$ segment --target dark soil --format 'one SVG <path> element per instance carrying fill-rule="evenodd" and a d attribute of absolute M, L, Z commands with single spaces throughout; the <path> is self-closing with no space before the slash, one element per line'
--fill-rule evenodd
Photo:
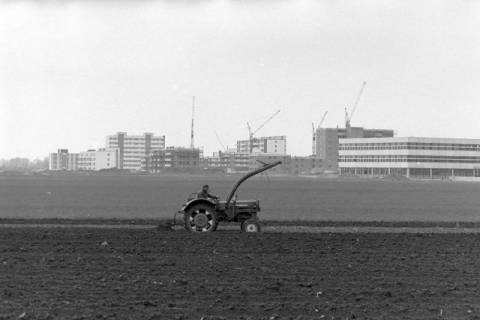
<path fill-rule="evenodd" d="M 196 234 L 150 230 L 3 228 L 0 232 L 0 319 L 203 319 L 307 319 L 478 319 L 480 312 L 480 236 L 468 234 L 317 234 L 296 233 L 244 234 L 236 231 L 207 234 Z"/>
<path fill-rule="evenodd" d="M 452 221 L 330 221 L 289 220 L 282 221 L 268 220 L 260 220 L 262 226 L 296 226 L 319 227 L 361 227 L 414 228 L 428 228 L 432 227 L 447 228 L 480 228 L 480 222 L 466 221 L 460 221 L 456 222 Z M 173 224 L 173 219 L 143 219 L 139 218 L 125 219 L 86 219 L 82 218 L 78 219 L 46 218 L 34 219 L 12 218 L 0 218 L 0 225 L 5 224 L 21 224 L 34 225 L 38 224 L 65 225 L 114 225 L 165 226 Z M 177 225 L 182 225 L 183 221 L 180 215 L 177 218 Z M 221 222 L 221 226 L 226 226 L 231 224 Z"/>

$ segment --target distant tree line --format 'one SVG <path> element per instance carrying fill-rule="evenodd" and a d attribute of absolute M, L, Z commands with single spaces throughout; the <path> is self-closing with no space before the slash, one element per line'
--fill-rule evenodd
<path fill-rule="evenodd" d="M 0 159 L 0 171 L 32 171 L 47 170 L 49 166 L 49 161 L 48 157 L 42 159 L 38 159 L 31 160 L 27 158 L 22 158 L 16 157 L 18 158 L 6 159 Z"/>

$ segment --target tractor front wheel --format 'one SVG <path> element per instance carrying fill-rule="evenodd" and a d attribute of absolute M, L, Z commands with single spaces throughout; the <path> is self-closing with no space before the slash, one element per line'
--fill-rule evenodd
<path fill-rule="evenodd" d="M 241 228 L 243 232 L 260 232 L 261 230 L 260 224 L 259 224 L 258 220 L 254 219 L 248 219 L 241 224 Z"/>
<path fill-rule="evenodd" d="M 185 214 L 185 226 L 187 230 L 194 232 L 212 232 L 216 230 L 218 222 L 216 218 L 215 212 L 215 208 L 213 206 L 206 204 L 197 204 L 188 209 Z"/>

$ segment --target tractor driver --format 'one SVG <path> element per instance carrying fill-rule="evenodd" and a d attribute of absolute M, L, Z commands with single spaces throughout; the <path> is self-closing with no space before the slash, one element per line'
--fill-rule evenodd
<path fill-rule="evenodd" d="M 208 185 L 204 185 L 201 190 L 197 195 L 197 198 L 209 199 L 218 200 L 218 197 L 209 193 L 209 187 Z"/>

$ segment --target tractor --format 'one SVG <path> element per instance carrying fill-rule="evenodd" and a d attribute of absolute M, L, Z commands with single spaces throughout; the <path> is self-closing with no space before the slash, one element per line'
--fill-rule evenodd
<path fill-rule="evenodd" d="M 207 198 L 198 198 L 196 193 L 192 194 L 182 206 L 180 210 L 175 214 L 174 223 L 177 215 L 183 215 L 185 227 L 188 231 L 197 232 L 212 232 L 216 230 L 219 222 L 235 222 L 240 223 L 242 232 L 260 232 L 261 229 L 258 218 L 258 213 L 260 210 L 259 200 L 237 200 L 236 191 L 243 182 L 249 178 L 274 167 L 282 163 L 280 161 L 270 163 L 261 162 L 262 166 L 242 176 L 236 183 L 225 201 Z"/>

